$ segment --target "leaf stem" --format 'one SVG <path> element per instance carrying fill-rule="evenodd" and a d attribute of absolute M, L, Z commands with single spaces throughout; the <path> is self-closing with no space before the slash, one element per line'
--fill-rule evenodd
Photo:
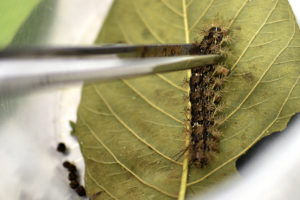
<path fill-rule="evenodd" d="M 189 166 L 189 153 L 190 137 L 191 127 L 190 123 L 186 123 L 186 131 L 185 146 L 186 150 L 184 155 L 183 166 L 181 182 L 179 193 L 178 200 L 184 200 L 185 198 L 187 185 Z M 191 121 L 189 119 L 191 119 L 191 113 L 189 113 L 189 110 L 191 109 L 187 109 L 188 114 L 187 112 L 186 114 L 187 118 L 188 122 Z M 191 70 L 188 70 L 187 74 L 188 80 L 190 79 L 191 75 Z M 191 108 L 191 104 L 189 100 L 188 107 Z"/>
<path fill-rule="evenodd" d="M 183 167 L 182 174 L 180 190 L 178 198 L 178 200 L 184 200 L 185 198 L 186 191 L 187 185 L 188 172 L 189 156 L 189 150 L 187 150 L 184 155 Z M 185 145 L 187 149 L 189 147 L 190 139 L 190 135 L 189 131 L 187 131 L 186 136 L 186 141 Z"/>
<path fill-rule="evenodd" d="M 183 8 L 183 16 L 184 20 L 185 32 L 185 37 L 186 43 L 190 43 L 189 32 L 188 24 L 187 13 L 186 0 L 182 0 Z"/>
<path fill-rule="evenodd" d="M 186 125 L 186 137 L 185 148 L 187 148 L 184 155 L 183 166 L 181 182 L 179 193 L 178 200 L 183 200 L 185 199 L 187 184 L 188 175 L 189 153 L 190 138 L 191 126 L 188 122 Z M 186 43 L 190 43 L 189 32 L 187 14 L 187 7 L 186 0 L 182 0 L 183 16 L 184 20 L 185 32 L 185 37 Z M 191 70 L 187 70 L 187 79 L 189 80 L 191 76 Z M 187 118 L 191 118 L 191 113 L 187 113 L 186 113 Z M 190 92 L 190 87 L 188 87 L 188 96 Z M 191 108 L 191 104 L 189 101 L 188 106 L 190 108 Z M 191 109 L 187 109 L 187 112 L 189 110 Z"/>

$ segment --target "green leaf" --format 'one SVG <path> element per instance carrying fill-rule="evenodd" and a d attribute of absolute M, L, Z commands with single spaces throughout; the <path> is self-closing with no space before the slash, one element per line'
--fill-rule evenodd
<path fill-rule="evenodd" d="M 300 86 L 299 82 L 300 66 L 300 33 L 287 0 L 205 0 L 201 1 L 189 0 L 176 1 L 172 0 L 151 1 L 147 0 L 116 0 L 109 14 L 97 41 L 98 44 L 122 42 L 135 44 L 142 43 L 193 43 L 196 37 L 201 41 L 200 30 L 211 24 L 218 23 L 229 28 L 232 37 L 231 54 L 226 61 L 232 72 L 226 81 L 222 100 L 225 106 L 220 128 L 223 134 L 220 144 L 220 152 L 211 164 L 203 169 L 188 165 L 186 158 L 176 161 L 176 155 L 184 150 L 188 137 L 185 125 L 185 108 L 188 104 L 184 99 L 188 94 L 188 88 L 182 85 L 184 78 L 188 76 L 189 71 L 185 71 L 154 75 L 97 84 L 86 84 L 83 89 L 82 98 L 79 108 L 76 129 L 86 164 L 86 173 L 85 177 L 87 190 L 89 195 L 103 191 L 97 199 L 161 199 L 184 198 L 185 193 L 190 196 L 198 192 L 203 192 L 217 183 L 236 173 L 235 161 L 261 138 L 275 131 L 284 130 L 291 116 L 300 111 Z"/>
<path fill-rule="evenodd" d="M 58 0 L 40 0 L 40 3 L 32 11 L 30 15 L 22 25 L 17 32 L 9 45 L 14 46 L 19 46 L 17 47 L 24 46 L 45 46 L 50 45 L 51 41 L 50 40 L 53 26 L 55 24 L 55 20 L 60 20 L 54 17 L 57 15 L 56 9 L 57 11 L 57 6 Z"/>
<path fill-rule="evenodd" d="M 20 26 L 23 24 L 31 12 L 36 6 L 40 1 L 41 0 L 22 0 L 24 1 L 16 0 L 1 0 L 0 3 L 0 11 L 1 15 L 0 22 L 0 47 L 4 47 L 9 44 L 15 35 Z"/>

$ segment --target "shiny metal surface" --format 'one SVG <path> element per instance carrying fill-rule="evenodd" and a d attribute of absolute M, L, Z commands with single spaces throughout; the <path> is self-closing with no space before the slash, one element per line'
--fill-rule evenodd
<path fill-rule="evenodd" d="M 160 44 L 138 45 L 112 44 L 109 45 L 95 46 L 63 47 L 24 47 L 16 48 L 18 47 L 11 48 L 7 48 L 0 52 L 0 59 L 13 58 L 26 58 L 55 57 L 60 57 L 77 56 L 79 57 L 96 55 L 113 54 L 120 54 L 122 57 L 124 53 L 131 53 L 128 55 L 124 55 L 126 56 L 142 58 L 147 57 L 162 57 L 173 56 L 194 55 L 198 55 L 197 50 L 198 46 L 194 44 Z"/>
<path fill-rule="evenodd" d="M 13 93 L 26 90 L 38 88 L 42 86 L 62 83 L 66 83 L 78 81 L 100 81 L 112 79 L 153 73 L 174 71 L 187 69 L 217 62 L 221 56 L 217 55 L 197 55 L 198 50 L 198 46 L 194 44 L 174 44 L 130 45 L 119 44 L 115 45 L 92 46 L 80 47 L 32 47 L 8 48 L 0 52 L 0 93 Z"/>
<path fill-rule="evenodd" d="M 219 56 L 215 55 L 191 56 L 164 57 L 148 58 L 121 58 L 115 55 L 111 55 L 109 56 L 75 57 L 62 58 L 62 57 L 57 58 L 53 57 L 49 58 L 45 58 L 7 59 L 0 60 L 0 93 L 14 93 L 26 90 L 35 89 L 47 85 L 58 84 L 82 81 L 100 81 L 132 76 L 162 72 L 182 70 L 216 62 Z"/>

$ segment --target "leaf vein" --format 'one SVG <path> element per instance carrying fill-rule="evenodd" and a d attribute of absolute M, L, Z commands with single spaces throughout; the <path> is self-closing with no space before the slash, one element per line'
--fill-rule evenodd
<path fill-rule="evenodd" d="M 186 0 L 182 0 L 183 4 L 183 10 L 184 18 L 183 16 L 184 20 L 185 36 L 186 43 L 190 43 L 189 29 L 188 26 L 187 10 L 186 5 Z"/>
<path fill-rule="evenodd" d="M 135 8 L 135 10 L 137 14 L 144 24 L 149 31 L 155 39 L 161 43 L 165 43 L 166 42 L 162 40 L 155 32 L 147 22 L 143 15 L 142 14 L 138 7 L 137 7 L 135 2 L 133 2 L 133 4 Z"/>
<path fill-rule="evenodd" d="M 202 14 L 194 23 L 190 28 L 189 31 L 193 30 L 197 24 L 201 21 L 201 19 L 205 16 L 209 9 L 212 5 L 214 1 L 215 0 L 211 0 L 209 4 L 206 8 Z"/>
<path fill-rule="evenodd" d="M 112 198 L 116 200 L 118 200 L 118 198 L 114 196 L 114 195 L 109 192 L 108 191 L 105 187 L 98 183 L 91 175 L 89 170 L 87 168 L 86 172 L 87 170 L 87 174 L 92 181 L 105 192 Z"/>
<path fill-rule="evenodd" d="M 161 189 L 154 185 L 148 183 L 141 178 L 131 170 L 119 160 L 116 156 L 103 142 L 96 134 L 88 124 L 81 118 L 83 122 L 84 123 L 91 133 L 95 138 L 106 150 L 114 159 L 116 162 L 128 172 L 131 174 L 138 180 L 145 185 L 160 192 L 162 192 L 161 193 L 173 198 L 177 198 L 177 196 L 169 193 Z"/>
<path fill-rule="evenodd" d="M 287 61 L 286 61 L 274 63 L 274 65 L 287 64 L 285 63 L 296 62 L 300 62 L 300 60 L 289 60 Z"/>
<path fill-rule="evenodd" d="M 283 20 L 278 20 L 271 22 L 266 23 L 266 25 L 269 25 L 282 22 L 288 21 L 291 19 L 281 19 Z"/>
<path fill-rule="evenodd" d="M 115 118 L 116 118 L 118 122 L 124 126 L 130 133 L 134 135 L 137 139 L 150 148 L 155 152 L 164 158 L 176 164 L 181 165 L 183 164 L 179 162 L 172 159 L 166 155 L 162 153 L 149 143 L 142 138 L 133 130 L 117 115 L 107 101 L 96 87 L 95 85 L 94 88 L 99 97 L 101 98 L 106 106 L 110 111 Z"/>
<path fill-rule="evenodd" d="M 188 183 L 187 186 L 190 186 L 198 183 L 202 181 L 220 169 L 243 154 L 260 139 L 263 135 L 278 119 L 283 109 L 291 95 L 294 89 L 298 83 L 300 78 L 300 76 L 298 76 L 298 77 L 288 93 L 286 98 L 280 108 L 277 114 L 272 122 L 259 134 L 257 138 L 242 151 L 238 154 L 225 162 L 218 167 L 214 169 L 201 178 L 195 181 Z M 293 38 L 295 34 L 296 27 L 296 23 L 294 21 L 295 26 L 294 29 L 294 33 L 292 37 Z M 290 43 L 292 39 L 288 42 L 288 44 Z"/>
<path fill-rule="evenodd" d="M 161 0 L 161 1 L 165 6 L 176 14 L 182 17 L 183 15 L 183 14 L 168 3 L 164 0 Z"/>
<path fill-rule="evenodd" d="M 226 121 L 237 112 L 246 101 L 251 95 L 255 90 L 267 73 L 271 68 L 272 66 L 281 54 L 287 49 L 295 34 L 295 30 L 292 36 L 285 47 L 276 55 L 274 59 L 267 68 L 259 79 L 254 86 L 242 101 L 230 114 L 225 117 L 223 121 L 221 121 L 219 125 L 223 124 Z M 278 1 L 277 2 L 278 4 Z"/>
<path fill-rule="evenodd" d="M 232 71 L 235 68 L 241 59 L 245 54 L 254 40 L 260 32 L 265 25 L 269 18 L 276 8 L 278 4 L 278 1 L 280 0 L 277 0 L 275 5 L 274 6 L 268 14 L 265 21 L 264 22 L 261 26 L 253 36 L 249 42 L 247 46 L 237 60 L 233 65 L 231 69 Z"/>
<path fill-rule="evenodd" d="M 123 83 L 133 91 L 139 96 L 147 103 L 154 108 L 167 116 L 176 121 L 182 124 L 184 124 L 184 122 L 178 119 L 169 113 L 164 110 L 153 103 L 148 99 L 139 91 L 128 82 L 127 80 L 121 79 Z"/>
<path fill-rule="evenodd" d="M 269 101 L 269 97 L 268 99 L 265 99 L 259 102 L 249 106 L 245 107 L 241 108 L 243 109 L 247 109 L 245 110 L 250 109 L 254 107 Z"/>
<path fill-rule="evenodd" d="M 295 116 L 295 112 L 292 113 L 287 115 L 281 116 L 283 117 L 279 117 L 278 116 L 277 121 L 280 120 L 292 117 L 294 114 Z"/>
<path fill-rule="evenodd" d="M 274 42 L 280 40 L 278 39 L 273 39 L 273 40 L 266 42 L 265 42 L 261 44 L 256 45 L 252 45 L 250 46 L 251 48 L 260 47 Z"/>
<path fill-rule="evenodd" d="M 118 21 L 117 24 L 122 34 L 123 35 L 126 42 L 126 43 L 131 44 L 132 43 L 128 36 L 121 25 L 120 25 Z"/>
<path fill-rule="evenodd" d="M 117 162 L 113 162 L 101 161 L 93 158 L 87 157 L 85 158 L 87 159 L 100 164 L 106 165 L 119 164 Z"/>
<path fill-rule="evenodd" d="M 278 113 L 273 121 L 260 133 L 256 139 L 241 152 L 227 161 L 204 176 L 200 179 L 197 180 L 189 183 L 188 184 L 187 186 L 190 186 L 198 183 L 202 181 L 206 178 L 214 173 L 218 170 L 220 169 L 243 154 L 252 146 L 257 142 L 270 127 L 276 122 L 279 118 L 278 118 L 283 109 L 293 90 L 297 84 L 299 80 L 300 77 L 298 77 L 295 83 L 292 87 L 287 96 L 287 97 L 283 103 Z"/>
<path fill-rule="evenodd" d="M 300 96 L 295 96 L 297 97 L 292 97 L 288 100 L 300 99 Z"/>
<path fill-rule="evenodd" d="M 287 77 L 288 74 L 287 73 L 277 78 L 272 79 L 263 81 L 260 82 L 262 83 L 269 83 L 279 81 Z"/>
<path fill-rule="evenodd" d="M 84 109 L 95 114 L 99 115 L 108 116 L 113 116 L 111 114 L 103 112 L 101 112 L 94 110 L 91 108 L 85 105 L 83 105 Z"/>
<path fill-rule="evenodd" d="M 194 1 L 195 0 L 190 0 L 189 3 L 188 2 L 186 7 L 189 8 L 192 4 Z"/>
<path fill-rule="evenodd" d="M 163 75 L 158 73 L 156 75 L 163 80 L 169 84 L 177 89 L 178 89 L 182 91 L 187 92 L 189 91 L 184 88 L 179 86 L 173 82 Z"/>
<path fill-rule="evenodd" d="M 187 185 L 189 169 L 188 163 L 189 165 L 189 150 L 187 149 L 187 150 L 184 154 L 184 158 L 183 163 L 181 180 L 180 184 L 178 200 L 184 200 L 185 198 Z M 185 34 L 185 42 L 188 43 L 190 42 L 190 36 L 188 24 L 187 11 L 187 7 L 186 0 L 182 0 L 182 5 L 184 16 Z M 190 126 L 191 125 L 187 124 L 186 129 L 185 144 L 185 148 L 189 148 L 188 147 L 190 142 L 190 136 L 189 132 Z M 190 78 L 191 74 L 191 70 L 187 70 L 187 78 Z M 188 104 L 190 108 L 191 106 L 190 101 Z"/>
<path fill-rule="evenodd" d="M 233 18 L 228 26 L 228 30 L 236 20 L 237 18 L 245 7 L 246 5 L 249 1 L 250 0 L 248 0 L 244 1 L 244 2 Z"/>
<path fill-rule="evenodd" d="M 181 25 L 171 23 L 171 22 L 166 20 L 165 18 L 161 18 L 160 20 L 165 23 L 165 24 L 169 26 L 173 26 L 173 27 L 181 30 L 185 30 L 184 29 Z"/>
<path fill-rule="evenodd" d="M 229 140 L 239 135 L 245 131 L 245 130 L 253 125 L 254 121 L 252 121 L 252 122 L 247 125 L 248 126 L 243 127 L 243 129 L 238 131 L 237 133 L 225 138 L 221 140 L 222 144 L 223 144 L 227 141 L 231 141 Z"/>

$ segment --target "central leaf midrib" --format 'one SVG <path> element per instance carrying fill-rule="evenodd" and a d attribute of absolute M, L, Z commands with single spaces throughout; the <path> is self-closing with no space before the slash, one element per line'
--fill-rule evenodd
<path fill-rule="evenodd" d="M 184 154 L 183 166 L 182 171 L 182 176 L 180 185 L 179 192 L 178 200 L 184 200 L 186 195 L 187 181 L 188 181 L 189 165 L 188 167 L 189 162 L 188 158 L 189 150 L 186 150 L 186 151 Z M 183 17 L 184 23 L 185 37 L 185 41 L 186 43 L 190 43 L 190 36 L 188 24 L 187 11 L 187 7 L 186 0 L 182 0 Z M 185 147 L 186 149 L 189 145 L 190 141 L 190 136 L 189 132 L 190 128 L 190 124 L 185 125 L 187 126 L 185 131 L 186 137 Z M 191 75 L 191 70 L 187 70 L 187 77 L 188 81 Z M 188 96 L 190 92 L 190 89 L 188 86 Z M 188 104 L 189 108 L 191 106 L 190 101 Z M 186 113 L 189 115 L 190 115 L 190 113 Z"/>

